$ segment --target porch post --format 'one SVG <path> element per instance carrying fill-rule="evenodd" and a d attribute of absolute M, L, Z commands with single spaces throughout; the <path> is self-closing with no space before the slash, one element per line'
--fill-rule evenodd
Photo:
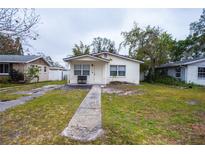
<path fill-rule="evenodd" d="M 105 62 L 104 69 L 104 84 L 107 84 L 107 68 L 108 64 L 106 63 Z"/>

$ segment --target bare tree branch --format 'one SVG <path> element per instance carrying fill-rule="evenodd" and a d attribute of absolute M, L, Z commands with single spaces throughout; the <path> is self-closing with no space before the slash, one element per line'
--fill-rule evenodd
<path fill-rule="evenodd" d="M 40 20 L 40 16 L 36 14 L 35 9 L 28 9 L 8 8 L 0 8 L 0 45 L 4 44 L 8 44 L 8 42 L 4 42 L 12 39 L 15 40 L 18 38 L 19 39 L 21 43 L 23 43 L 27 44 L 27 41 L 31 39 L 35 40 L 39 36 L 35 29 Z M 8 41 L 11 42 L 13 41 Z"/>

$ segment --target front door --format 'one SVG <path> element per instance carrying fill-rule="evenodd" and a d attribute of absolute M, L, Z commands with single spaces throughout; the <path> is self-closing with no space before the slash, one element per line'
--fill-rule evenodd
<path fill-rule="evenodd" d="M 93 64 L 92 69 L 91 75 L 92 75 L 91 79 L 91 83 L 96 84 L 102 84 L 103 82 L 103 75 L 102 70 L 103 72 L 103 66 L 100 64 Z"/>

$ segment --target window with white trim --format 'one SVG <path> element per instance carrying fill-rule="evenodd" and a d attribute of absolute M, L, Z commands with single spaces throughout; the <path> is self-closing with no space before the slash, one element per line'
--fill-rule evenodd
<path fill-rule="evenodd" d="M 74 75 L 82 75 L 89 76 L 90 74 L 90 65 L 88 64 L 74 64 Z"/>
<path fill-rule="evenodd" d="M 126 72 L 125 68 L 125 65 L 118 65 L 118 76 L 125 76 L 125 70 Z"/>
<path fill-rule="evenodd" d="M 110 76 L 125 76 L 126 74 L 126 66 L 124 65 L 110 65 Z"/>
<path fill-rule="evenodd" d="M 85 64 L 81 66 L 83 67 L 82 71 L 83 69 L 83 75 L 88 75 L 86 76 L 90 75 L 90 65 L 87 64 L 86 66 Z"/>
<path fill-rule="evenodd" d="M 9 64 L 0 64 L 0 74 L 8 74 L 9 72 Z"/>
<path fill-rule="evenodd" d="M 181 69 L 182 68 L 178 67 L 175 69 L 176 73 L 175 76 L 176 78 L 180 78 L 181 76 Z"/>
<path fill-rule="evenodd" d="M 74 67 L 74 75 L 81 75 L 81 65 L 79 65 L 75 64 Z"/>
<path fill-rule="evenodd" d="M 110 76 L 117 76 L 117 65 L 110 65 Z"/>
<path fill-rule="evenodd" d="M 205 67 L 198 67 L 198 78 L 203 79 L 205 79 Z"/>

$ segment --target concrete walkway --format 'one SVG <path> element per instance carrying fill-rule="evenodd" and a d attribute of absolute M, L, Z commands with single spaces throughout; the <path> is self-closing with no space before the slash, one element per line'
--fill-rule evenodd
<path fill-rule="evenodd" d="M 102 135 L 103 131 L 102 129 L 101 110 L 101 87 L 98 85 L 94 85 L 89 92 L 82 102 L 74 115 L 70 121 L 68 125 L 63 131 L 61 134 L 63 136 L 69 137 L 76 140 L 85 141 L 89 141 L 94 140 L 101 135 Z"/>
<path fill-rule="evenodd" d="M 24 96 L 19 98 L 15 100 L 1 102 L 0 100 L 0 112 L 4 111 L 9 108 L 14 107 L 18 105 L 23 104 L 35 98 L 39 97 L 43 95 L 47 92 L 51 90 L 55 90 L 54 89 L 62 87 L 64 85 L 47 85 L 49 86 L 45 86 L 40 88 L 33 89 L 28 91 L 24 91 L 16 92 L 16 94 L 27 94 L 30 96 Z"/>

